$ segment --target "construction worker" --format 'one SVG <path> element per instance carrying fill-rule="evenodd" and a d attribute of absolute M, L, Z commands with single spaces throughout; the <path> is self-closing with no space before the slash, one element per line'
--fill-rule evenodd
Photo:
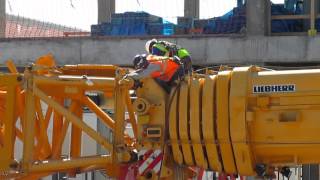
<path fill-rule="evenodd" d="M 147 41 L 145 46 L 146 50 L 149 54 L 160 56 L 174 57 L 175 56 L 179 57 L 184 66 L 185 72 L 185 74 L 191 74 L 192 72 L 192 62 L 190 54 L 185 48 L 182 48 L 175 44 L 167 41 L 159 41 L 155 39 L 154 39 Z"/>
<path fill-rule="evenodd" d="M 139 80 L 140 80 L 147 77 L 151 77 L 155 79 L 158 84 L 159 84 L 169 93 L 172 86 L 176 84 L 176 80 L 183 77 L 184 75 L 184 70 L 179 58 L 175 56 L 176 57 L 168 57 L 162 56 L 148 55 L 142 54 L 144 55 L 136 55 L 133 60 L 134 68 L 137 70 L 127 75 L 129 76 L 125 77 L 128 78 L 132 78 L 135 82 L 135 86 L 136 88 L 140 86 Z"/>

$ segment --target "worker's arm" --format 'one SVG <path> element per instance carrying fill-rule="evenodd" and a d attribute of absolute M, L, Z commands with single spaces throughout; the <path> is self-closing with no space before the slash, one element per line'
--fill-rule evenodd
<path fill-rule="evenodd" d="M 128 73 L 128 77 L 130 77 L 134 79 L 134 80 L 138 80 L 151 76 L 152 73 L 158 71 L 162 70 L 161 69 L 159 65 L 155 64 L 149 64 L 147 68 L 143 70 L 141 70 L 135 71 L 129 74 Z"/>

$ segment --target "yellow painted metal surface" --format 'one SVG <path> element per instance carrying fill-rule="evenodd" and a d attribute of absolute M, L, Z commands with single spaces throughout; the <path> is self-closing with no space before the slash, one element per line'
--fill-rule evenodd
<path fill-rule="evenodd" d="M 143 79 L 144 88 L 139 88 L 137 91 L 137 96 L 145 100 L 148 105 L 146 107 L 147 111 L 142 113 L 145 114 L 141 116 L 139 115 L 137 119 L 138 123 L 144 123 L 140 125 L 139 124 L 137 129 L 138 133 L 137 137 L 138 145 L 141 146 L 151 148 L 157 148 L 161 147 L 165 144 L 164 137 L 165 136 L 161 136 L 161 138 L 155 139 L 146 138 L 144 135 L 147 133 L 145 131 L 147 127 L 152 127 L 161 128 L 162 132 L 167 132 L 169 130 L 164 127 L 169 127 L 165 120 L 166 108 L 166 100 L 168 96 L 158 84 L 151 78 Z"/>
<path fill-rule="evenodd" d="M 251 74 L 251 81 L 247 82 L 253 86 L 270 85 L 295 85 L 294 90 L 289 92 L 266 92 L 254 93 L 254 88 L 248 88 L 248 97 L 249 101 L 248 108 L 253 115 L 249 130 L 251 135 L 252 147 L 257 162 L 278 164 L 282 165 L 287 164 L 316 163 L 320 160 L 318 155 L 320 140 L 320 130 L 318 118 L 320 114 L 320 101 L 318 101 L 320 96 L 320 84 L 316 82 L 320 81 L 320 70 L 296 70 L 294 71 L 260 72 Z M 261 96 L 269 98 L 266 106 L 262 106 L 256 103 Z"/>
<path fill-rule="evenodd" d="M 229 103 L 230 119 L 230 134 L 232 142 L 234 155 L 237 169 L 239 174 L 246 175 L 251 176 L 249 175 L 255 174 L 254 169 L 254 162 L 250 144 L 250 139 L 248 131 L 248 125 L 246 119 L 247 97 L 248 82 L 252 68 L 248 67 L 242 67 L 240 68 L 234 68 L 231 79 L 230 88 L 230 99 Z"/>
<path fill-rule="evenodd" d="M 7 88 L 8 93 L 6 95 L 5 109 L 4 116 L 1 117 L 0 124 L 0 129 L 2 136 L 2 140 L 0 147 L 0 171 L 8 171 L 10 166 L 13 161 L 14 151 L 15 127 L 15 101 L 16 103 L 15 96 L 15 89 L 18 84 L 16 75 L 12 75 L 14 76 L 10 76 L 3 78 L 7 81 L 4 81 L 0 82 L 0 85 L 5 85 Z M 0 77 L 1 79 L 1 74 Z"/>
<path fill-rule="evenodd" d="M 229 107 L 229 86 L 231 74 L 231 71 L 223 71 L 218 73 L 217 77 L 216 96 L 216 101 L 217 107 L 216 105 L 217 117 L 217 136 L 223 164 L 223 168 L 226 173 L 233 174 L 237 173 L 234 157 L 232 145 L 230 137 L 230 130 Z"/>
<path fill-rule="evenodd" d="M 28 169 L 32 160 L 32 158 L 34 154 L 33 150 L 34 146 L 34 135 L 35 133 L 33 127 L 34 129 L 35 121 L 35 113 L 34 100 L 35 98 L 32 91 L 33 90 L 33 86 L 32 75 L 28 73 L 24 74 L 28 78 L 27 82 L 26 97 L 25 101 L 26 101 L 25 119 L 23 130 L 24 130 L 23 147 L 23 153 L 22 168 L 24 169 Z"/>
<path fill-rule="evenodd" d="M 4 179 L 12 177 L 20 179 L 38 179 L 44 176 L 47 176 L 58 171 L 67 171 L 68 176 L 73 176 L 77 173 L 90 170 L 105 168 L 110 176 L 118 176 L 119 167 L 104 157 L 97 157 L 93 158 L 83 155 L 81 150 L 82 140 L 82 131 L 86 133 L 111 153 L 114 147 L 102 136 L 89 126 L 82 119 L 83 111 L 83 106 L 87 106 L 91 110 L 110 127 L 115 130 L 114 122 L 100 107 L 87 97 L 85 93 L 89 91 L 97 91 L 102 94 L 108 94 L 107 98 L 111 98 L 114 92 L 115 82 L 115 71 L 116 67 L 111 66 L 100 68 L 97 66 L 81 66 L 81 68 L 93 74 L 95 69 L 106 70 L 110 72 L 99 74 L 104 77 L 91 77 L 83 76 L 82 71 L 74 71 L 75 75 L 69 76 L 61 75 L 61 71 L 56 67 L 38 61 L 36 65 L 26 69 L 25 73 L 19 74 L 15 66 L 11 60 L 7 62 L 9 70 L 12 74 L 0 74 L 0 158 L 1 162 L 0 169 L 0 179 Z M 71 160 L 57 160 L 61 158 L 62 146 L 67 136 L 71 139 L 69 146 L 65 151 L 70 154 Z M 15 160 L 15 148 L 16 140 L 23 144 L 22 160 L 20 162 Z M 125 133 L 122 133 L 120 139 L 122 141 L 121 137 L 127 137 L 123 142 L 129 148 L 133 147 L 135 141 L 130 139 Z M 127 108 L 133 110 L 129 103 L 121 100 L 117 107 Z M 68 128 L 72 126 L 70 135 L 68 133 Z M 48 159 L 55 161 L 47 162 Z M 126 125 L 121 125 L 123 129 Z M 51 135 L 52 139 L 48 140 Z M 113 76 L 109 74 L 113 72 Z M 131 117 L 134 116 L 131 112 Z"/>
<path fill-rule="evenodd" d="M 206 149 L 209 167 L 213 170 L 219 172 L 223 171 L 222 170 L 222 166 L 220 160 L 220 158 L 218 152 L 218 147 L 216 134 L 215 115 L 216 114 L 215 107 L 215 98 L 216 100 L 215 92 L 215 88 L 216 76 L 209 76 L 204 79 L 206 80 L 205 81 L 203 86 L 202 99 L 202 131 Z"/>
<path fill-rule="evenodd" d="M 190 89 L 190 132 L 191 142 L 193 150 L 194 159 L 195 159 L 196 166 L 200 167 L 204 169 L 207 169 L 207 160 L 205 157 L 204 150 L 202 144 L 202 140 L 201 133 L 202 135 L 201 118 L 201 110 L 202 106 L 201 101 L 201 93 L 202 89 L 203 79 L 193 79 L 191 80 Z"/>
<path fill-rule="evenodd" d="M 190 127 L 189 122 L 189 87 L 187 83 L 181 83 L 179 99 L 179 129 L 180 141 L 182 146 L 182 150 L 185 164 L 192 166 L 194 165 L 194 160 L 193 153 L 191 148 L 189 131 Z"/>
<path fill-rule="evenodd" d="M 178 130 L 179 132 L 178 125 L 179 113 L 178 107 L 178 103 L 179 91 L 180 90 L 176 91 L 173 97 L 172 103 L 170 105 L 169 124 L 169 132 L 172 149 L 174 161 L 182 166 L 183 160 L 183 155 L 182 157 L 181 146 L 179 145 Z"/>

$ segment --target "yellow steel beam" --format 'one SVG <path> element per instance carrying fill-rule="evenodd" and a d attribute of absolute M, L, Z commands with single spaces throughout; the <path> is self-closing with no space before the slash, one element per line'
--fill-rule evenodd
<path fill-rule="evenodd" d="M 7 83 L 12 83 L 14 84 L 7 87 L 6 108 L 5 116 L 3 120 L 2 121 L 2 125 L 4 128 L 3 141 L 3 145 L 0 149 L 0 170 L 9 170 L 11 164 L 13 160 L 14 147 L 15 133 L 15 84 L 13 80 Z"/>
<path fill-rule="evenodd" d="M 26 101 L 25 118 L 23 130 L 24 134 L 23 145 L 23 151 L 22 168 L 26 171 L 28 171 L 28 169 L 33 157 L 34 141 L 34 137 L 35 117 L 34 96 L 33 95 L 33 79 L 31 74 L 27 71 L 25 74 L 25 78 L 27 79 L 26 96 Z"/>
<path fill-rule="evenodd" d="M 124 97 L 127 109 L 129 115 L 129 119 L 133 129 L 134 136 L 135 138 L 139 137 L 137 135 L 137 122 L 135 116 L 134 111 L 130 97 L 129 91 L 130 90 L 126 89 L 124 91 Z"/>
<path fill-rule="evenodd" d="M 93 165 L 104 165 L 106 166 L 112 163 L 112 161 L 111 156 L 107 156 L 103 156 L 87 157 L 58 160 L 47 161 L 41 162 L 37 164 L 33 164 L 30 168 L 30 172 L 35 173 L 35 172 L 39 173 L 44 172 L 55 172 L 64 171 L 64 172 L 69 170 L 72 169 L 84 168 Z"/>
<path fill-rule="evenodd" d="M 59 140 L 64 129 L 65 128 L 68 128 L 69 124 L 68 123 L 70 122 L 65 122 L 65 125 L 63 122 L 63 116 L 59 114 L 56 110 L 54 110 L 53 121 L 52 141 L 52 147 L 54 156 L 58 156 L 61 154 L 61 146 L 58 140 Z M 56 96 L 55 100 L 58 104 L 63 105 L 64 101 L 63 98 L 57 98 Z M 65 127 L 63 128 L 63 126 L 67 126 Z M 64 130 L 66 131 L 68 129 Z M 50 105 L 49 107 L 51 108 Z M 64 135 L 63 138 L 64 140 Z M 59 157 L 55 157 L 57 158 Z"/>
<path fill-rule="evenodd" d="M 78 65 L 66 65 L 59 69 L 60 70 L 64 73 L 62 74 L 73 75 L 83 75 L 98 76 L 111 77 L 115 77 L 116 73 L 116 71 L 118 68 L 118 67 L 111 65 L 92 64 L 80 64 Z"/>
<path fill-rule="evenodd" d="M 81 145 L 82 133 L 81 129 L 76 126 L 73 124 L 71 128 L 71 135 L 70 152 L 70 157 L 72 158 L 76 158 L 81 156 Z M 76 102 L 76 107 L 74 111 L 72 111 L 80 120 L 84 120 L 82 118 L 83 111 L 83 108 L 80 102 Z M 76 176 L 76 171 L 68 172 L 69 176 L 74 177 Z"/>
<path fill-rule="evenodd" d="M 35 98 L 35 109 L 37 114 L 39 125 L 39 135 L 40 135 L 38 144 L 39 144 L 41 150 L 39 155 L 37 156 L 40 157 L 40 160 L 46 159 L 51 153 L 51 149 L 48 138 L 46 125 L 45 123 L 45 119 L 42 113 L 41 104 L 40 105 L 40 100 L 39 98 Z"/>
<path fill-rule="evenodd" d="M 43 146 L 41 134 L 40 122 L 38 117 L 36 114 L 35 119 L 35 126 L 34 128 L 36 141 L 34 142 L 37 142 L 35 147 L 33 155 L 34 155 L 34 159 L 37 160 L 45 158 L 45 154 L 42 153 L 43 149 Z"/>
<path fill-rule="evenodd" d="M 17 137 L 21 140 L 23 140 L 23 134 L 21 130 L 19 130 L 16 126 L 15 131 L 15 133 Z"/>
<path fill-rule="evenodd" d="M 52 147 L 53 151 L 52 149 L 53 155 L 52 154 L 53 159 L 56 159 L 60 157 L 63 143 L 70 123 L 66 119 L 63 123 L 63 118 L 61 121 L 63 125 L 61 127 L 58 135 L 53 141 L 55 144 L 56 145 Z M 78 105 L 77 104 L 75 101 L 72 101 L 70 107 L 67 109 L 71 112 L 77 111 L 76 110 Z M 61 117 L 62 119 L 62 116 Z"/>
<path fill-rule="evenodd" d="M 18 73 L 18 71 L 13 61 L 13 60 L 10 59 L 6 61 L 6 64 L 8 68 L 11 73 Z"/>
<path fill-rule="evenodd" d="M 112 129 L 114 129 L 115 124 L 112 118 L 91 100 L 89 97 L 85 96 L 82 98 L 82 102 L 93 112 L 100 118 L 98 119 L 101 119 L 103 123 Z"/>
<path fill-rule="evenodd" d="M 113 146 L 107 142 L 107 141 L 104 137 L 99 134 L 94 130 L 82 121 L 76 116 L 72 113 L 71 113 L 66 109 L 58 103 L 53 100 L 46 95 L 45 93 L 35 86 L 34 87 L 34 94 L 38 97 L 44 101 L 59 113 L 67 118 L 65 119 L 71 122 L 75 125 L 80 128 L 85 132 L 92 138 L 95 140 L 105 148 L 109 150 L 111 150 Z"/>
<path fill-rule="evenodd" d="M 112 65 L 96 64 L 78 64 L 76 65 L 66 65 L 61 68 L 63 70 L 89 70 L 94 69 L 109 70 L 114 72 L 119 67 Z"/>
<path fill-rule="evenodd" d="M 17 87 L 16 90 L 16 103 L 18 114 L 20 118 L 20 122 L 22 126 L 22 130 L 24 126 L 23 124 L 25 121 L 25 115 L 24 117 L 25 109 L 24 111 L 25 104 L 25 90 L 21 90 L 21 87 Z"/>
<path fill-rule="evenodd" d="M 45 129 L 48 129 L 48 124 L 49 126 L 50 119 L 52 115 L 53 110 L 52 109 L 49 105 L 49 107 L 47 109 L 45 117 Z"/>
<path fill-rule="evenodd" d="M 69 76 L 51 77 L 35 76 L 34 81 L 37 85 L 42 86 L 68 86 L 79 87 L 84 90 L 94 90 L 113 89 L 115 86 L 115 82 L 114 78 L 93 77 L 84 78 L 81 76 Z"/>
<path fill-rule="evenodd" d="M 118 146 L 120 146 L 124 145 L 124 141 L 125 115 L 125 105 L 123 95 L 124 95 L 123 92 L 125 88 L 121 87 L 122 86 L 117 85 L 115 89 L 115 120 L 114 137 L 114 141 L 113 146 L 114 144 L 113 155 L 113 162 L 117 162 L 122 160 L 120 159 L 123 158 L 116 155 L 120 152 L 118 152 Z"/>

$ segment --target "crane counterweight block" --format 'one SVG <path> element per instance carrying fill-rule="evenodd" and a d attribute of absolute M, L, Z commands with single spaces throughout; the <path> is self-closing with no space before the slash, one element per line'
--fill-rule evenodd
<path fill-rule="evenodd" d="M 181 83 L 179 92 L 177 96 L 177 104 L 173 103 L 176 112 L 169 111 L 178 115 L 170 115 L 170 139 L 173 157 L 177 164 L 183 164 L 189 166 L 195 166 L 229 174 L 238 174 L 248 176 L 261 174 L 259 166 L 264 165 L 265 170 L 279 167 L 283 167 L 301 164 L 318 163 L 320 160 L 315 152 L 320 150 L 320 125 L 315 121 L 320 113 L 320 86 L 317 82 L 320 78 L 320 70 L 262 71 L 262 68 L 250 67 L 241 67 L 226 71 L 221 71 L 214 75 L 208 75 L 200 76 L 189 81 Z M 194 88 L 199 85 L 199 92 Z M 199 117 L 199 122 L 194 120 Z M 183 159 L 179 158 L 182 154 Z"/>

